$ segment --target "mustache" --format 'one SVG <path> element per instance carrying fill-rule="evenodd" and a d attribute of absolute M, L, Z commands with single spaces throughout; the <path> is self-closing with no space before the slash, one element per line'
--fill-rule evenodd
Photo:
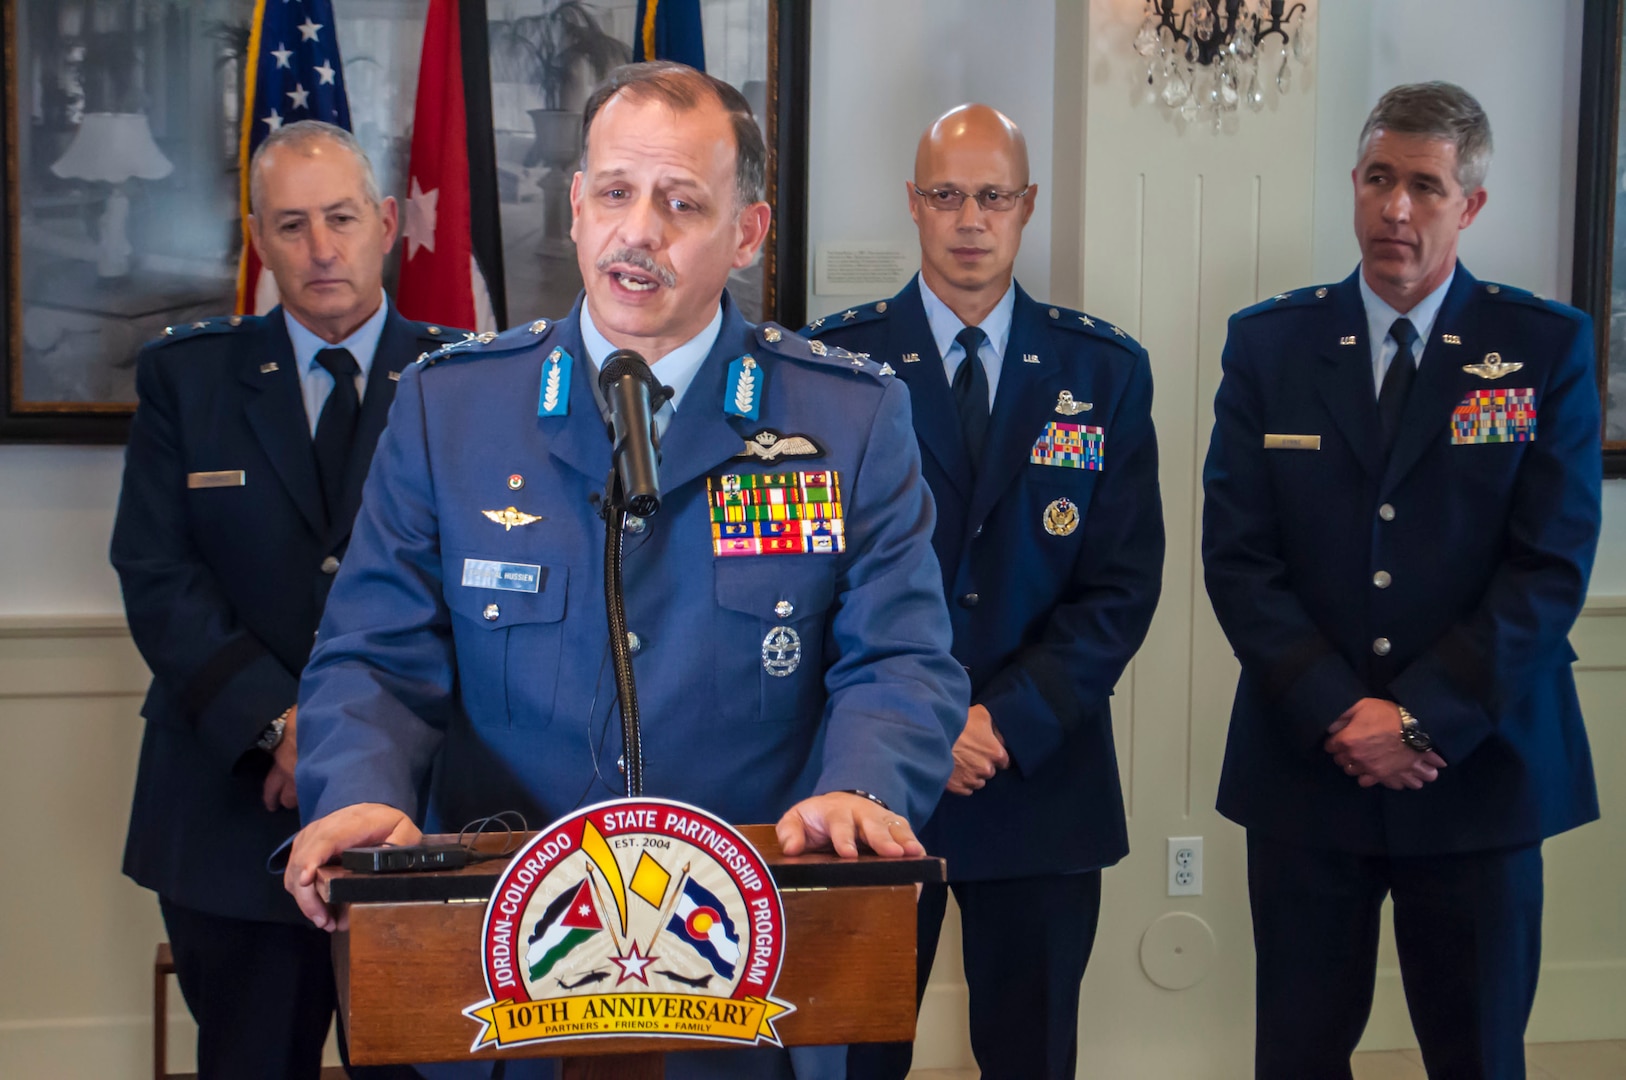
<path fill-rule="evenodd" d="M 612 266 L 618 264 L 626 265 L 642 271 L 656 278 L 667 288 L 675 288 L 678 279 L 673 271 L 656 263 L 652 256 L 642 250 L 627 248 L 621 248 L 607 254 L 598 261 L 596 268 L 601 272 L 606 272 Z"/>

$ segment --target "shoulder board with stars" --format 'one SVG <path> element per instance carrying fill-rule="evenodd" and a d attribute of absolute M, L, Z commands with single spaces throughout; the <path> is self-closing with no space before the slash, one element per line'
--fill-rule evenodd
<path fill-rule="evenodd" d="M 1051 325 L 1098 338 L 1117 345 L 1133 353 L 1140 351 L 1139 343 L 1125 330 L 1105 320 L 1082 312 L 1050 305 L 1045 312 Z"/>
<path fill-rule="evenodd" d="M 813 339 L 805 338 L 774 323 L 764 323 L 757 327 L 756 334 L 762 350 L 784 358 L 867 375 L 880 382 L 887 382 L 894 373 L 890 365 L 875 362 L 865 353 L 857 353 Z"/>
<path fill-rule="evenodd" d="M 1276 294 L 1239 311 L 1235 317 L 1242 318 L 1268 313 L 1273 311 L 1290 310 L 1326 301 L 1330 293 L 1331 285 L 1318 285 Z"/>
<path fill-rule="evenodd" d="M 890 307 L 890 301 L 882 300 L 843 309 L 813 320 L 799 332 L 806 337 L 815 337 L 824 332 L 844 327 L 860 325 L 884 319 Z"/>
<path fill-rule="evenodd" d="M 244 315 L 232 315 L 175 324 L 165 327 L 153 344 L 160 346 L 201 336 L 225 333 L 259 326 L 264 320 L 262 316 Z"/>
<path fill-rule="evenodd" d="M 429 368 L 448 358 L 493 356 L 536 346 L 554 324 L 552 320 L 540 319 L 529 323 L 519 325 L 501 333 L 490 331 L 479 333 L 441 329 L 440 333 L 451 339 L 439 349 L 419 356 L 418 362 Z"/>

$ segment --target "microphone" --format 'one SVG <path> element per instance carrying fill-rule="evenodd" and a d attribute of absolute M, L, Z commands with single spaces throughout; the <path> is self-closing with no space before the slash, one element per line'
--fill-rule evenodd
<path fill-rule="evenodd" d="M 671 397 L 672 391 L 660 384 L 642 357 L 633 351 L 622 349 L 610 354 L 599 375 L 599 387 L 609 405 L 613 467 L 620 482 L 623 506 L 631 514 L 645 518 L 655 515 L 660 506 L 658 471 L 659 445 L 653 426 L 653 413 Z"/>

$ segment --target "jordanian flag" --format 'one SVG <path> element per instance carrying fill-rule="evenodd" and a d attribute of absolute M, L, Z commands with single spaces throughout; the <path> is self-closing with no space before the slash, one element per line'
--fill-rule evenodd
<path fill-rule="evenodd" d="M 706 960 L 716 973 L 725 979 L 731 979 L 740 955 L 738 935 L 720 900 L 702 886 L 691 879 L 685 883 L 667 930 L 688 944 Z"/>
<path fill-rule="evenodd" d="M 592 899 L 585 877 L 574 890 L 562 893 L 551 903 L 537 923 L 528 943 L 526 957 L 530 978 L 534 982 L 543 979 L 560 960 L 604 928 Z"/>

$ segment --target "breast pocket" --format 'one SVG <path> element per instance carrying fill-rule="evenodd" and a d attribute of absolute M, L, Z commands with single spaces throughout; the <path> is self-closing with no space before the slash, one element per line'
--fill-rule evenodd
<path fill-rule="evenodd" d="M 760 556 L 721 559 L 714 563 L 716 599 L 714 634 L 711 645 L 717 682 L 715 697 L 722 719 L 733 722 L 793 723 L 823 710 L 824 643 L 834 592 L 835 562 L 827 556 Z"/>
<path fill-rule="evenodd" d="M 446 553 L 443 563 L 448 608 L 452 611 L 460 696 L 472 724 L 484 727 L 542 729 L 551 722 L 562 649 L 569 566 L 513 562 L 480 564 L 471 571 L 469 563 L 477 561 L 458 553 Z M 535 576 L 536 590 L 529 592 L 527 576 Z M 495 581 L 511 587 L 493 587 Z"/>

